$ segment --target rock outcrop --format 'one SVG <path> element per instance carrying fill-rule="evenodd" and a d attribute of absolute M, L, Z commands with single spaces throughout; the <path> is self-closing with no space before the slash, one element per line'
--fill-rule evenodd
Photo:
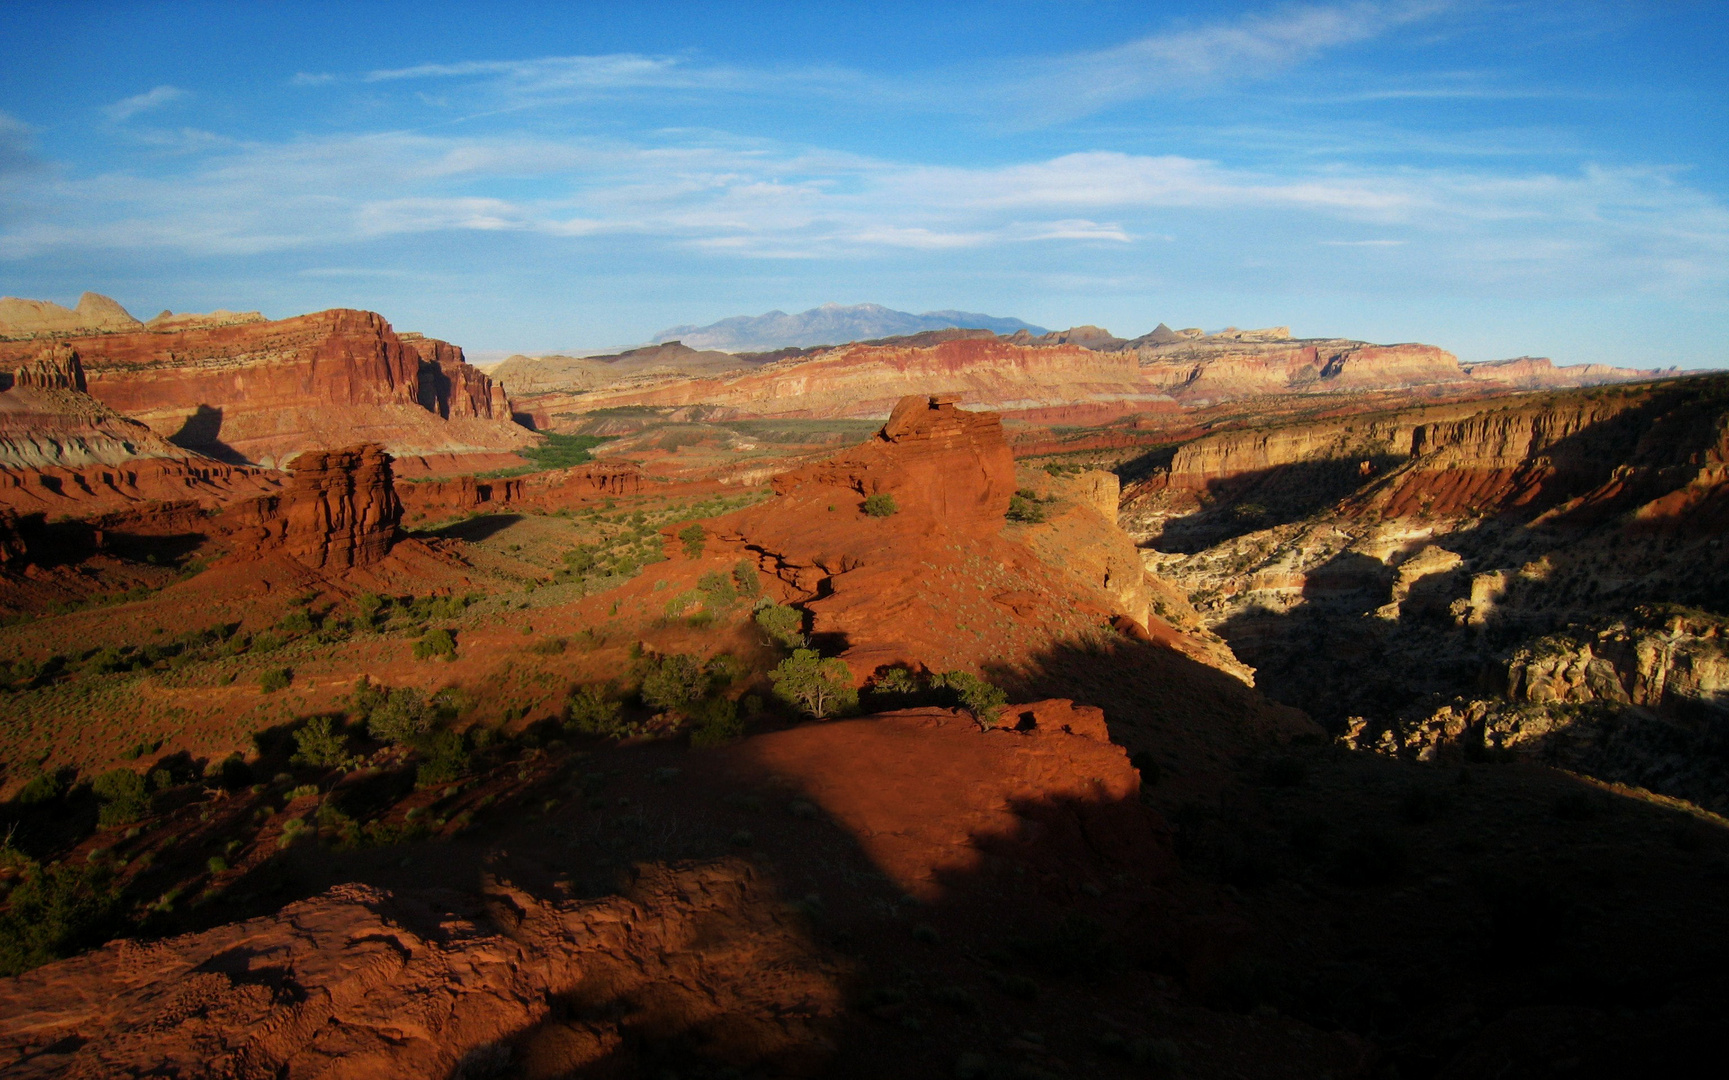
<path fill-rule="evenodd" d="M 513 509 L 536 509 L 550 512 L 604 498 L 641 494 L 645 476 L 634 464 L 596 463 L 519 477 L 481 479 L 471 475 L 406 483 L 397 489 L 406 514 L 412 517 L 471 511 L 498 512 Z"/>
<path fill-rule="evenodd" d="M 499 453 L 533 444 L 536 437 L 511 421 L 508 404 L 486 376 L 465 364 L 458 349 L 431 339 L 401 339 L 381 316 L 370 312 L 336 310 L 271 322 L 238 322 L 159 332 L 142 331 L 71 337 L 66 342 L 79 353 L 91 396 L 117 412 L 137 419 L 178 446 L 234 463 L 280 464 L 308 449 L 327 449 L 358 438 L 370 439 L 402 454 Z M 0 366 L 18 364 L 35 345 L 0 343 Z"/>
<path fill-rule="evenodd" d="M 567 1022 L 556 1000 L 579 987 L 605 987 L 616 1001 L 651 992 L 657 1023 L 695 1029 L 726 1022 L 741 1064 L 771 1063 L 803 1073 L 828 1058 L 823 1031 L 843 1006 L 838 974 L 778 912 L 766 879 L 740 859 L 688 869 L 647 868 L 629 894 L 586 901 L 544 900 L 500 881 L 482 899 L 436 888 L 403 895 L 347 884 L 269 916 L 153 943 L 126 941 L 0 983 L 0 1066 L 13 1078 L 162 1074 L 193 1078 L 317 1075 L 335 1077 L 467 1077 L 500 1075 L 507 1066 L 545 1077 L 617 1064 L 642 1016 Z"/>
<path fill-rule="evenodd" d="M 280 494 L 268 495 L 233 508 L 224 517 L 241 527 L 250 527 L 252 544 L 243 554 L 279 551 L 314 569 L 344 570 L 380 562 L 397 539 L 402 509 L 395 490 L 389 454 L 373 443 L 335 451 L 306 452 L 290 462 L 290 481 Z"/>
<path fill-rule="evenodd" d="M 0 375 L 0 469 L 15 477 L 33 469 L 74 469 L 94 465 L 122 465 L 153 458 L 185 459 L 196 456 L 168 442 L 143 424 L 119 414 L 85 392 L 87 379 L 77 350 L 65 343 L 45 344 L 32 342 L 21 347 L 9 363 L 10 375 Z"/>

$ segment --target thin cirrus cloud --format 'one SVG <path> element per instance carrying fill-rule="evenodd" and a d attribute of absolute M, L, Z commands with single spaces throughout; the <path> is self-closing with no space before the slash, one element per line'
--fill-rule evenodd
<path fill-rule="evenodd" d="M 138 114 L 155 110 L 189 96 L 185 90 L 169 85 L 162 85 L 145 92 L 122 99 L 104 108 L 103 114 L 116 123 L 128 120 Z"/>
<path fill-rule="evenodd" d="M 1401 3 L 1356 3 L 1347 5 L 1294 7 L 1154 34 L 1108 48 L 1022 63 L 997 85 L 992 96 L 1015 105 L 1043 124 L 1075 118 L 1132 101 L 1159 95 L 1200 93 L 1224 86 L 1262 79 L 1345 47 L 1356 45 L 1445 12 L 1455 5 L 1438 0 Z"/>
<path fill-rule="evenodd" d="M 1116 46 L 1058 56 L 991 62 L 987 69 L 962 63 L 938 72 L 909 72 L 890 80 L 838 66 L 794 65 L 769 68 L 707 63 L 697 56 L 626 53 L 424 63 L 351 75 L 302 72 L 290 81 L 309 87 L 347 81 L 371 84 L 447 80 L 463 87 L 455 105 L 508 110 L 554 107 L 603 94 L 682 90 L 767 96 L 785 93 L 835 93 L 917 111 L 986 114 L 1018 126 L 1046 126 L 1147 97 L 1199 93 L 1267 78 L 1294 66 L 1441 15 L 1458 5 L 1447 0 L 1406 0 L 1396 3 L 1362 3 L 1289 7 L 1152 34 Z M 1410 95 L 1497 94 L 1485 89 L 1412 87 L 1384 92 Z"/>

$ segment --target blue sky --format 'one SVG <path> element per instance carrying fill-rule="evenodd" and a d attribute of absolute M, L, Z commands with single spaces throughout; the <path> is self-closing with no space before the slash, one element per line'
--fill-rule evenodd
<path fill-rule="evenodd" d="M 27 4 L 0 7 L 0 292 L 70 303 L 86 287 L 111 294 L 144 318 L 162 309 L 258 308 L 274 318 L 332 306 L 365 307 L 483 354 L 636 344 L 665 326 L 835 302 L 983 311 L 1056 327 L 1091 321 L 1127 336 L 1154 326 L 1292 325 L 1296 333 L 1438 343 L 1473 361 L 1533 353 L 1570 361 L 1729 367 L 1729 6 L 1712 3 L 1347 2 L 1310 4 L 1048 3 L 811 5 Z"/>

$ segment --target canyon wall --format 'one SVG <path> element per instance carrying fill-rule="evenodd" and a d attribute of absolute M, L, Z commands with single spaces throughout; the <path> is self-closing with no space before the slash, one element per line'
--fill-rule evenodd
<path fill-rule="evenodd" d="M 80 357 L 91 396 L 117 412 L 138 419 L 175 445 L 234 463 L 281 464 L 301 452 L 359 439 L 375 441 L 397 453 L 424 454 L 507 451 L 533 444 L 535 437 L 510 421 L 509 404 L 488 377 L 465 364 L 459 350 L 443 342 L 414 336 L 405 341 L 376 313 L 338 309 L 277 321 L 200 325 L 170 332 L 120 332 L 64 338 Z M 32 342 L 0 342 L 0 367 L 15 365 L 40 346 Z"/>
<path fill-rule="evenodd" d="M 829 418 L 884 416 L 906 395 L 945 394 L 964 404 L 987 408 L 1009 416 L 1056 422 L 1099 422 L 1132 412 L 1175 411 L 1176 405 L 1146 379 L 1134 357 L 1094 352 L 1077 346 L 1027 347 L 994 340 L 952 340 L 930 347 L 852 345 L 773 363 L 742 373 L 696 378 L 644 378 L 629 384 L 580 393 L 539 394 L 522 400 L 542 427 L 555 422 L 556 415 L 625 406 L 719 405 L 741 416 L 788 416 Z"/>

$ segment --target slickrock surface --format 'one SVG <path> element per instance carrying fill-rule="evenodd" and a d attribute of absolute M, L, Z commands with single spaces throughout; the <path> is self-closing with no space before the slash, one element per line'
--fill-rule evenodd
<path fill-rule="evenodd" d="M 151 944 L 125 942 L 0 983 L 0 1065 L 13 1077 L 104 1077 L 169 1072 L 184 1079 L 310 1076 L 348 1078 L 493 1076 L 510 1063 L 537 1077 L 563 1076 L 625 1057 L 621 1028 L 705 1029 L 720 1055 L 807 1071 L 829 1055 L 823 1029 L 841 1004 L 833 966 L 814 952 L 793 919 L 780 912 L 763 876 L 738 860 L 703 867 L 646 869 L 626 895 L 583 903 L 549 902 L 497 881 L 480 897 L 435 888 L 398 896 L 363 885 L 344 885 L 270 916 Z M 592 1022 L 562 1023 L 554 1009 L 558 995 L 640 999 L 635 1015 Z"/>
<path fill-rule="evenodd" d="M 383 318 L 373 313 L 338 309 L 279 321 L 202 325 L 176 331 L 112 333 L 65 339 L 81 356 L 90 395 L 117 412 L 141 421 L 176 445 L 235 463 L 279 465 L 301 452 L 368 438 L 402 454 L 507 451 L 534 444 L 536 437 L 511 421 L 508 402 L 485 375 L 463 364 L 459 350 L 431 339 L 401 339 Z M 34 345 L 0 343 L 0 364 L 16 363 Z"/>

